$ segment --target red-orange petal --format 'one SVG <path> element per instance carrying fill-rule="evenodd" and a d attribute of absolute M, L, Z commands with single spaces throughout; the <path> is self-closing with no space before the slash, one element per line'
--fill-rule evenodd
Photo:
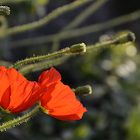
<path fill-rule="evenodd" d="M 45 109 L 48 110 L 48 114 L 52 116 L 61 120 L 66 120 L 70 121 L 77 120 L 81 119 L 83 115 L 83 113 L 87 111 L 83 106 L 76 98 L 75 93 L 71 90 L 69 86 L 65 85 L 60 81 L 58 82 L 53 84 L 48 87 L 48 91 L 43 95 L 40 101 L 40 105 Z"/>
<path fill-rule="evenodd" d="M 6 69 L 5 67 L 1 66 L 0 69 L 0 71 L 6 72 L 4 73 L 6 74 L 8 78 L 11 82 L 17 80 L 26 80 L 26 78 L 20 73 L 15 69 L 14 68 Z"/>
<path fill-rule="evenodd" d="M 10 102 L 8 106 L 7 107 L 8 110 L 13 113 L 18 113 L 26 110 L 31 107 L 35 104 L 36 104 L 37 101 L 39 101 L 43 94 L 47 91 L 47 87 L 39 84 L 36 82 L 31 82 L 27 80 L 23 81 L 19 81 L 15 82 L 12 84 L 11 85 L 11 93 L 12 93 L 10 97 Z"/>
<path fill-rule="evenodd" d="M 52 115 L 51 116 L 60 120 L 67 121 L 71 121 L 80 120 L 82 117 L 83 116 L 83 112 L 81 113 L 68 115 L 64 115 L 60 116 Z M 85 111 L 86 112 L 87 112 L 86 108 Z"/>
<path fill-rule="evenodd" d="M 4 67 L 0 67 L 0 86 L 1 84 L 0 93 L 0 107 L 7 112 L 15 113 L 19 113 L 26 110 L 32 106 L 38 101 L 39 101 L 43 94 L 47 91 L 47 87 L 45 85 L 41 85 L 40 83 L 35 82 L 31 82 L 29 81 L 14 69 L 13 68 L 9 69 L 7 69 Z"/>
<path fill-rule="evenodd" d="M 0 91 L 0 101 L 1 103 L 1 99 L 4 93 L 10 85 L 10 82 L 6 75 L 4 71 L 0 69 L 0 86 L 1 84 Z"/>
<path fill-rule="evenodd" d="M 61 76 L 59 72 L 54 68 L 52 67 L 51 69 L 43 72 L 40 76 L 38 80 L 38 82 L 42 84 L 42 85 L 46 85 L 48 87 L 52 84 L 61 80 Z"/>
<path fill-rule="evenodd" d="M 11 91 L 11 87 L 9 86 L 2 95 L 2 97 L 0 103 L 0 104 L 3 109 L 7 109 L 8 106 L 10 102 Z"/>

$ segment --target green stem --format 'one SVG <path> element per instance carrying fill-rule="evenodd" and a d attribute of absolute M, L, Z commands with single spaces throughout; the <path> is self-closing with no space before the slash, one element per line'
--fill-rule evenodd
<path fill-rule="evenodd" d="M 79 36 L 84 35 L 95 32 L 102 30 L 104 30 L 111 27 L 117 26 L 121 24 L 122 24 L 136 20 L 140 18 L 140 10 L 139 10 L 137 11 L 136 11 L 132 13 L 118 17 L 102 23 L 92 25 L 77 29 L 70 30 L 61 32 L 61 36 L 59 36 L 60 39 L 63 40 L 61 39 L 66 39 Z M 42 43 L 50 42 L 54 41 L 54 37 L 55 39 L 59 33 L 57 34 L 44 36 L 30 39 L 26 39 L 18 41 L 17 41 L 10 43 L 10 48 L 13 48 L 25 46 L 34 45 Z M 6 48 L 4 47 L 2 48 L 0 49 L 2 49 Z"/>
<path fill-rule="evenodd" d="M 95 10 L 98 10 L 102 5 L 108 1 L 109 0 L 99 0 L 95 2 L 94 2 L 82 12 L 73 20 L 66 26 L 62 29 L 65 30 L 71 29 L 76 27 L 82 23 L 84 21 L 92 14 L 95 14 L 93 13 L 97 11 Z"/>
<path fill-rule="evenodd" d="M 48 60 L 43 62 L 35 63 L 37 64 L 32 64 L 25 66 L 22 67 L 17 71 L 23 74 L 24 75 L 29 73 L 32 72 L 40 70 L 45 69 L 49 67 L 55 66 L 61 64 L 61 63 L 66 61 L 71 55 L 72 57 L 72 53 L 68 54 L 70 55 L 65 55 L 59 58 L 52 60 L 48 61 Z"/>
<path fill-rule="evenodd" d="M 71 48 L 67 47 L 65 49 L 61 49 L 60 51 L 55 52 L 51 54 L 40 56 L 28 58 L 23 60 L 19 61 L 9 68 L 17 68 L 18 66 L 22 66 L 23 64 L 27 64 L 31 62 L 40 61 L 45 60 L 43 59 L 48 59 L 60 56 L 71 53 L 81 53 L 86 51 L 86 45 L 83 43 L 79 43 L 81 44 L 75 44 L 70 47 Z"/>
<path fill-rule="evenodd" d="M 51 54 L 41 56 L 33 57 L 26 59 L 20 61 L 16 63 L 12 66 L 10 67 L 14 68 L 18 68 L 16 67 L 23 65 L 21 64 L 26 64 L 30 62 L 40 61 L 45 59 L 49 59 L 53 57 L 57 57 L 61 55 L 63 55 L 69 53 L 70 53 L 69 50 L 68 46 L 67 48 L 64 49 L 60 51 L 55 52 Z"/>
<path fill-rule="evenodd" d="M 7 20 L 5 16 L 1 15 L 0 18 L 0 23 L 1 23 L 0 27 L 0 31 L 1 33 L 7 29 L 8 27 L 8 25 Z"/>
<path fill-rule="evenodd" d="M 40 61 L 45 60 L 43 59 L 48 59 L 64 55 L 64 54 L 75 53 L 81 53 L 86 51 L 86 45 L 83 43 L 79 43 L 81 44 L 75 44 L 70 47 L 71 48 L 67 47 L 65 49 L 61 49 L 60 51 L 55 52 L 51 54 L 41 56 L 33 57 L 19 61 L 9 68 L 17 68 L 18 66 L 22 66 L 23 64 L 27 64 L 31 62 Z"/>
<path fill-rule="evenodd" d="M 106 41 L 102 43 L 98 43 L 95 45 L 87 46 L 86 51 L 87 49 L 87 53 L 89 51 L 93 51 L 100 50 L 105 48 L 109 48 L 111 46 L 111 47 L 115 47 L 117 46 L 116 44 L 123 44 L 127 42 L 132 41 L 134 42 L 135 40 L 135 35 L 131 32 L 124 34 L 114 39 L 107 41 Z M 54 60 L 48 61 L 43 62 L 29 65 L 25 66 L 20 69 L 19 68 L 19 72 L 23 74 L 23 75 L 28 73 L 32 71 L 35 71 L 50 67 L 54 66 L 55 65 L 61 64 L 63 60 L 64 61 L 66 60 L 70 57 L 76 55 L 75 53 L 68 53 L 70 54 L 66 54 L 66 55 Z M 114 44 L 113 46 L 112 46 L 110 45 Z"/>
<path fill-rule="evenodd" d="M 6 129 L 19 125 L 24 122 L 26 122 L 32 118 L 34 116 L 40 113 L 41 112 L 40 107 L 39 105 L 35 107 L 32 111 L 27 114 L 26 114 L 21 117 L 16 118 L 18 119 L 11 120 L 2 124 L 0 127 L 0 130 L 1 132 L 5 130 L 6 132 Z"/>
<path fill-rule="evenodd" d="M 7 29 L 3 34 L 0 34 L 0 38 L 6 37 L 6 36 L 22 32 L 27 31 L 33 29 L 34 29 L 48 23 L 53 19 L 62 14 L 65 12 L 66 12 L 75 8 L 91 1 L 92 0 L 79 0 L 81 1 L 77 0 L 79 1 L 75 1 L 69 4 L 59 8 L 55 10 L 49 14 L 44 18 L 38 21 L 24 25 L 20 26 L 18 26 L 11 28 Z"/>
<path fill-rule="evenodd" d="M 112 39 L 108 41 L 106 41 L 102 43 L 94 45 L 92 45 L 88 47 L 87 46 L 87 51 L 91 51 L 92 50 L 93 51 L 99 49 L 106 48 L 110 48 L 110 45 L 115 44 L 123 44 L 130 41 L 134 42 L 135 40 L 135 35 L 131 32 L 124 34 L 114 39 Z M 113 47 L 117 46 L 115 45 L 113 46 L 111 47 Z"/>

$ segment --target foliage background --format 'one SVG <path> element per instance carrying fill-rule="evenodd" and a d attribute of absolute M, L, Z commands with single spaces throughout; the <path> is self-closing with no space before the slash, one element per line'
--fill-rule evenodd
<path fill-rule="evenodd" d="M 92 95 L 80 97 L 79 99 L 84 105 L 87 108 L 88 112 L 84 114 L 83 119 L 75 122 L 66 122 L 58 120 L 45 114 L 41 114 L 30 121 L 12 129 L 10 129 L 5 132 L 0 133 L 0 139 L 5 140 L 73 140 L 140 140 L 140 118 L 139 101 L 140 97 L 139 93 L 140 89 L 139 82 L 140 73 L 139 75 L 140 64 L 139 59 L 140 27 L 139 29 L 140 19 L 134 21 L 116 26 L 88 34 L 63 40 L 60 41 L 59 49 L 61 49 L 74 44 L 83 42 L 88 45 L 94 44 L 100 41 L 104 34 L 105 38 L 114 36 L 120 31 L 129 30 L 135 33 L 136 37 L 136 43 L 124 47 L 121 45 L 114 49 L 104 49 L 100 51 L 92 52 L 76 56 L 71 58 L 62 64 L 54 67 L 62 74 L 62 82 L 68 85 L 72 88 L 88 84 L 92 86 L 93 91 Z M 8 66 L 9 64 L 33 55 L 41 55 L 46 54 L 52 51 L 52 42 L 39 44 L 30 46 L 25 46 L 9 49 L 12 42 L 23 39 L 36 37 L 58 33 L 62 29 L 90 5 L 92 2 L 90 2 L 76 9 L 59 16 L 49 23 L 36 29 L 9 36 L 1 40 L 0 45 L 0 56 L 1 60 L 0 65 Z M 17 25 L 27 24 L 28 23 L 39 20 L 57 8 L 70 3 L 74 0 L 26 0 L 28 1 L 13 3 L 6 3 L 6 5 L 10 7 L 11 11 L 10 16 L 6 16 L 8 27 L 13 27 Z M 131 1 L 133 0 L 109 0 L 94 13 L 90 15 L 87 19 L 75 28 L 78 28 L 102 22 L 139 10 L 140 0 Z M 37 80 L 37 79 L 43 70 L 32 73 L 26 75 L 27 78 L 31 80 Z M 7 115 L 0 121 L 6 121 L 23 113 L 16 115 Z M 130 46 L 132 53 L 127 53 L 131 51 L 126 48 Z M 93 1 L 93 2 L 97 2 L 97 0 Z M 137 50 L 133 47 L 137 47 Z"/>

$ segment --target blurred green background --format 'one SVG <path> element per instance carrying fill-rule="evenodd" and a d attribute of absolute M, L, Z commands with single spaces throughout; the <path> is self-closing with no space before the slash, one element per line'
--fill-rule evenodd
<path fill-rule="evenodd" d="M 100 0 L 94 0 L 71 11 L 65 13 L 59 16 L 47 24 L 35 29 L 9 36 L 6 37 L 0 41 L 0 65 L 7 66 L 14 63 L 19 60 L 36 55 L 43 55 L 75 44 L 84 42 L 87 45 L 91 45 L 105 40 L 103 39 L 111 38 L 128 30 L 132 31 L 136 35 L 136 39 L 135 43 L 130 43 L 122 45 L 118 45 L 115 48 L 103 49 L 99 51 L 90 52 L 72 57 L 63 63 L 54 67 L 62 74 L 62 82 L 72 88 L 88 84 L 91 85 L 93 92 L 91 95 L 79 97 L 79 99 L 83 104 L 87 108 L 88 112 L 84 114 L 83 119 L 78 121 L 70 122 L 61 121 L 45 114 L 40 115 L 35 117 L 30 121 L 14 128 L 9 129 L 5 132 L 0 133 L 0 140 L 140 140 L 140 95 L 140 86 L 139 82 L 140 74 L 140 58 L 139 54 L 140 34 L 140 19 L 115 26 L 109 27 L 87 34 L 69 38 L 67 39 L 59 39 L 58 44 L 55 44 L 57 40 L 56 38 L 49 42 L 44 42 L 31 45 L 25 43 L 13 48 L 11 44 L 16 41 L 54 34 L 59 32 L 72 21 L 77 18 L 81 13 L 94 3 Z M 26 0 L 22 2 L 14 2 L 10 1 L 3 4 L 0 0 L 0 4 L 9 6 L 11 10 L 11 15 L 6 16 L 7 24 L 8 28 L 33 22 L 43 18 L 57 8 L 70 3 L 75 0 Z M 103 5 L 98 7 L 96 11 L 92 13 L 74 28 L 80 28 L 91 25 L 104 22 L 120 16 L 134 12 L 140 8 L 140 0 L 131 1 L 133 0 L 108 0 Z M 45 69 L 24 75 L 30 80 L 37 80 L 42 71 L 47 69 Z M 1 122 L 7 121 L 13 118 L 28 112 L 29 110 L 20 114 L 14 115 L 6 115 L 2 118 Z"/>

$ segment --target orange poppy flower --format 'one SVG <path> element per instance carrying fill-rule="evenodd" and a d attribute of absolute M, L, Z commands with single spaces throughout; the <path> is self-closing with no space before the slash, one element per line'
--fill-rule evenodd
<path fill-rule="evenodd" d="M 19 113 L 26 110 L 31 107 L 38 101 L 39 101 L 42 95 L 47 91 L 47 87 L 36 82 L 31 82 L 26 79 L 22 74 L 18 72 L 14 69 L 13 68 L 7 69 L 6 68 L 2 66 L 1 68 L 0 66 L 0 86 L 1 84 L 0 92 L 0 108 L 7 113 Z"/>
<path fill-rule="evenodd" d="M 76 98 L 75 93 L 71 90 L 69 86 L 63 84 L 60 80 L 61 80 L 61 76 L 58 71 L 53 68 L 52 68 L 48 71 L 44 71 L 40 76 L 38 82 L 48 87 L 48 89 L 44 95 L 41 98 L 39 102 L 40 105 L 42 110 L 47 114 L 48 114 L 58 119 L 66 121 L 72 121 L 81 119 L 83 115 L 83 113 L 87 111 L 83 106 Z"/>

